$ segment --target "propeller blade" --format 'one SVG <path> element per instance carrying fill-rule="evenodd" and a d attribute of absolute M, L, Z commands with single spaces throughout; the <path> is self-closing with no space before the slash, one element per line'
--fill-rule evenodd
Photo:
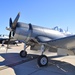
<path fill-rule="evenodd" d="M 18 20 L 20 16 L 20 14 L 19 12 L 15 19 L 12 25 L 12 29 L 14 29 L 16 26 Z"/>
<path fill-rule="evenodd" d="M 10 28 L 12 28 L 12 19 L 10 17 L 9 22 Z"/>
<path fill-rule="evenodd" d="M 11 36 L 11 31 L 9 34 L 9 40 Z"/>
<path fill-rule="evenodd" d="M 11 31 L 9 34 L 8 44 L 7 42 L 7 48 L 6 53 L 9 47 L 9 43 L 11 38 Z"/>

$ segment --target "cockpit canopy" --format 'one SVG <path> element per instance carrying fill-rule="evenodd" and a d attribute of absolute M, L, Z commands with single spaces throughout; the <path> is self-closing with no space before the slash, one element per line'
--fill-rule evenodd
<path fill-rule="evenodd" d="M 67 32 L 61 28 L 60 28 L 57 26 L 52 29 L 55 30 L 56 30 L 60 32 Z"/>
<path fill-rule="evenodd" d="M 67 30 L 63 30 L 63 29 L 58 27 L 57 25 L 56 27 L 52 28 L 52 29 L 63 33 L 68 36 L 73 35 L 73 33 L 68 32 L 68 28 Z"/>

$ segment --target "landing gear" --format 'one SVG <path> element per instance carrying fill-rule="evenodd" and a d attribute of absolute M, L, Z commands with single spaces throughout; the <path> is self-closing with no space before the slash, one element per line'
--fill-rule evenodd
<path fill-rule="evenodd" d="M 27 56 L 27 52 L 23 50 L 20 52 L 20 56 L 23 58 Z"/>
<path fill-rule="evenodd" d="M 26 48 L 29 46 L 26 47 L 26 44 L 24 44 L 24 51 L 23 49 L 20 53 L 20 56 L 23 58 L 27 56 Z"/>
<path fill-rule="evenodd" d="M 43 67 L 48 65 L 48 57 L 45 55 L 42 54 L 45 52 L 45 46 L 43 44 L 41 47 L 41 56 L 38 57 L 37 62 L 40 67 Z M 26 48 L 27 48 L 25 43 L 24 48 L 25 49 L 20 52 L 20 56 L 23 58 L 27 56 Z"/>
<path fill-rule="evenodd" d="M 37 62 L 40 67 L 43 67 L 48 65 L 48 58 L 45 54 L 44 56 L 43 54 L 45 50 L 45 46 L 43 44 L 41 47 L 41 56 L 38 57 Z"/>
<path fill-rule="evenodd" d="M 42 56 L 39 56 L 37 62 L 40 67 L 47 66 L 48 64 L 48 57 L 44 55 L 40 55 Z"/>

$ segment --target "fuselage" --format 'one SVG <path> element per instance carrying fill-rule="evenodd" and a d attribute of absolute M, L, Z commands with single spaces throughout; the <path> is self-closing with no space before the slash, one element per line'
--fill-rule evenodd
<path fill-rule="evenodd" d="M 49 40 L 48 41 L 53 39 L 57 39 L 65 37 L 72 35 L 72 34 L 67 35 L 66 33 L 57 31 L 53 29 L 42 27 L 34 25 L 32 25 L 32 31 L 31 38 L 35 39 L 35 38 L 39 36 L 43 36 L 49 38 Z M 16 26 L 16 28 L 14 38 L 16 38 L 18 40 L 23 40 L 23 41 L 27 40 L 28 36 L 30 32 L 29 31 L 29 25 L 25 23 L 18 22 Z"/>

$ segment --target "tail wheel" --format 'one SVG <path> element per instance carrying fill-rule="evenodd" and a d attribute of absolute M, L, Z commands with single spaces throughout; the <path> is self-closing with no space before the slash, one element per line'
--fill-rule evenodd
<path fill-rule="evenodd" d="M 22 58 L 27 56 L 27 52 L 23 50 L 20 52 L 20 55 Z"/>
<path fill-rule="evenodd" d="M 42 56 L 39 56 L 38 61 L 37 59 L 38 65 L 41 67 L 49 65 L 48 64 L 48 57 L 44 55 L 40 55 Z"/>

